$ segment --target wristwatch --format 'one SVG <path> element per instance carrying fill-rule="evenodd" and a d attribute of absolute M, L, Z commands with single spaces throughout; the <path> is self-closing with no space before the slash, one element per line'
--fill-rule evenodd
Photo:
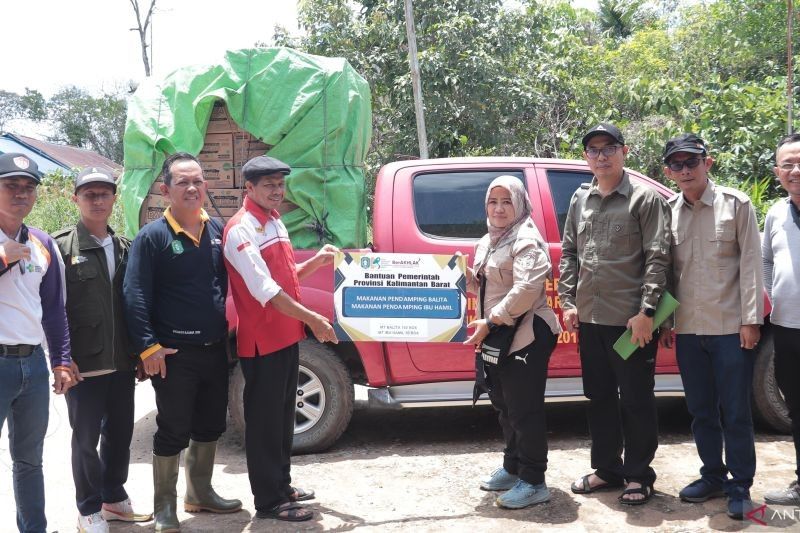
<path fill-rule="evenodd" d="M 640 309 L 641 314 L 642 313 L 648 317 L 653 318 L 655 314 L 655 309 L 653 308 L 644 307 Z"/>

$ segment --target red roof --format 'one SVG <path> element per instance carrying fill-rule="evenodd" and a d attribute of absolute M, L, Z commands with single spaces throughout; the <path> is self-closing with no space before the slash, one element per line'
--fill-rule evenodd
<path fill-rule="evenodd" d="M 109 159 L 102 156 L 93 151 L 66 145 L 56 144 L 21 135 L 15 135 L 18 139 L 34 148 L 43 152 L 48 156 L 69 167 L 81 169 L 88 167 L 94 167 L 103 168 L 110 171 L 115 175 L 119 175 L 123 167 Z"/>

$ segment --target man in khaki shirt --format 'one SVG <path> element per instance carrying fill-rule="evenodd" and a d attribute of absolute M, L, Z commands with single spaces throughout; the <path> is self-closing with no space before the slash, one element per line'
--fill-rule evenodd
<path fill-rule="evenodd" d="M 754 349 L 759 339 L 759 325 L 763 323 L 763 284 L 760 236 L 755 213 L 747 195 L 737 190 L 717 185 L 707 177 L 714 160 L 708 156 L 704 141 L 694 134 L 684 134 L 667 141 L 664 151 L 665 174 L 676 183 L 681 192 L 670 198 L 674 288 L 681 304 L 675 312 L 676 350 L 688 408 L 693 417 L 692 430 L 701 462 L 700 477 L 684 488 L 679 495 L 683 501 L 699 502 L 727 494 L 729 517 L 742 520 L 744 506 L 749 504 L 749 489 L 752 484 L 756 465 L 751 408 Z M 661 334 L 662 345 L 671 345 L 671 332 L 663 327 Z M 724 442 L 726 464 L 721 456 Z"/>
<path fill-rule="evenodd" d="M 570 332 L 580 328 L 579 343 L 584 393 L 589 400 L 588 419 L 592 437 L 591 460 L 595 471 L 580 478 L 571 487 L 574 493 L 583 494 L 628 484 L 619 499 L 621 503 L 635 505 L 647 502 L 652 495 L 656 474 L 650 465 L 658 445 L 657 415 L 653 391 L 657 342 L 652 333 L 654 312 L 666 284 L 669 265 L 669 209 L 663 197 L 653 189 L 630 178 L 623 168 L 627 151 L 621 131 L 613 124 L 601 123 L 583 137 L 584 155 L 594 176 L 589 189 L 580 188 L 572 198 L 563 235 L 559 289 L 564 323 Z M 640 346 L 626 361 L 612 348 L 614 343 L 627 328 L 631 328 L 633 341 Z"/>

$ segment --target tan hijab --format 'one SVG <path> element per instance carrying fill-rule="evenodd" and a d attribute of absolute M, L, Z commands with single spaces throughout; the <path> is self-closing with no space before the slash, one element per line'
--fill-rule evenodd
<path fill-rule="evenodd" d="M 521 223 L 531 216 L 532 208 L 529 198 L 521 180 L 513 176 L 507 175 L 501 175 L 494 179 L 490 184 L 487 190 L 485 200 L 485 208 L 488 212 L 488 202 L 492 189 L 496 187 L 501 187 L 507 190 L 511 196 L 511 200 L 515 213 L 515 220 L 510 224 L 502 228 L 495 227 L 490 222 L 487 215 L 487 225 L 490 238 L 490 246 L 494 246 L 502 240 L 502 238 L 516 231 Z"/>

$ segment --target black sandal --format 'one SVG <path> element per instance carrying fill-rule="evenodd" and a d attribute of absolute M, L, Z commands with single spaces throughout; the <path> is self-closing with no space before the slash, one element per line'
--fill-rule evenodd
<path fill-rule="evenodd" d="M 269 518 L 283 521 L 296 522 L 306 521 L 313 518 L 313 511 L 301 505 L 294 502 L 286 502 L 266 511 L 257 511 L 256 516 L 259 518 Z"/>
<path fill-rule="evenodd" d="M 626 488 L 618 498 L 618 501 L 623 504 L 630 505 L 641 505 L 647 503 L 652 497 L 654 493 L 653 484 L 649 485 L 642 485 L 641 487 L 631 488 Z M 640 494 L 644 496 L 642 499 L 633 499 L 625 498 L 626 495 L 632 495 L 634 494 Z"/>
<path fill-rule="evenodd" d="M 587 474 L 581 478 L 580 486 L 573 482 L 570 487 L 572 492 L 576 494 L 589 494 L 598 491 L 621 487 L 622 483 L 614 483 L 604 482 L 593 487 L 589 484 L 589 477 L 593 474 Z"/>
<path fill-rule="evenodd" d="M 315 498 L 315 492 L 312 490 L 305 490 L 298 487 L 294 487 L 290 486 L 290 490 L 291 492 L 288 497 L 290 501 L 294 502 L 305 501 L 310 500 Z"/>

